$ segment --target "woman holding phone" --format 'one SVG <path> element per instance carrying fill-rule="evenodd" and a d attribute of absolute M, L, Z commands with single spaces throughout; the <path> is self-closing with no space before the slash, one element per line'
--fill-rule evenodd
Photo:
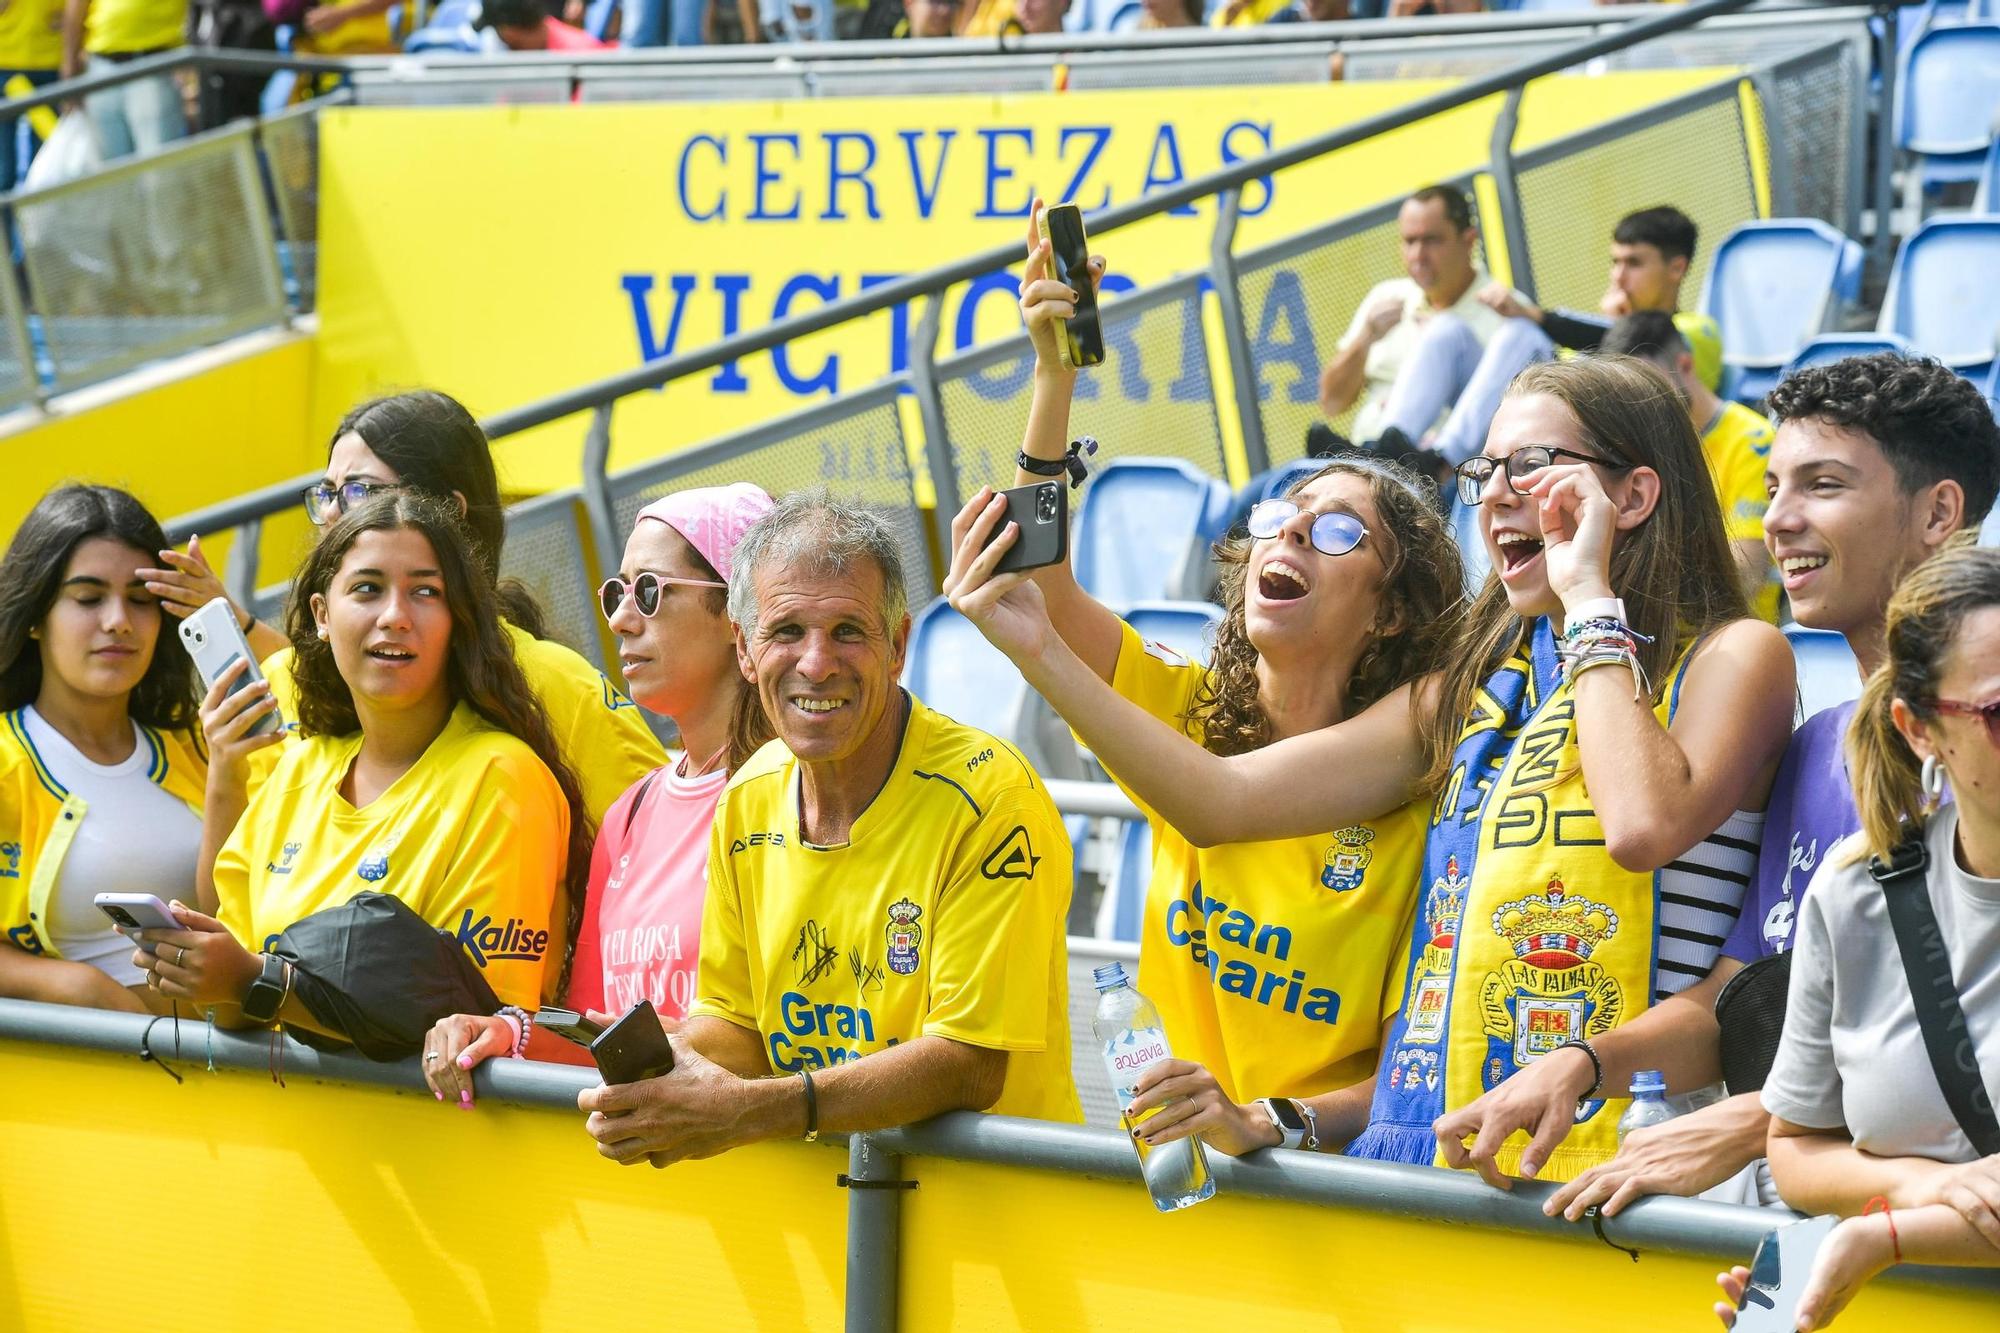
<path fill-rule="evenodd" d="M 580 912 L 590 829 L 580 794 L 499 619 L 491 576 L 451 508 L 419 493 L 397 492 L 362 503 L 336 521 L 299 570 L 286 620 L 297 666 L 298 733 L 238 820 L 226 829 L 211 811 L 204 834 L 214 869 L 205 899 L 220 904 L 213 916 L 175 905 L 184 930 L 139 932 L 144 949 L 133 956 L 165 994 L 218 1010 L 224 1024 L 318 1026 L 290 989 L 283 962 L 268 952 L 275 937 L 297 921 L 367 890 L 395 896 L 433 926 L 453 933 L 504 1002 L 531 1007 L 555 986 L 555 968 Z M 225 725 L 217 745 L 242 745 L 241 736 Z"/>
<path fill-rule="evenodd" d="M 197 687 L 193 666 L 141 573 L 165 540 L 157 521 L 132 495 L 109 487 L 70 485 L 51 490 L 30 512 L 8 547 L 0 590 L 0 996 L 138 1012 L 168 1009 L 131 958 L 131 946 L 93 902 L 100 892 L 142 893 L 166 900 L 189 895 L 195 883 L 207 762 L 196 728 Z"/>
<path fill-rule="evenodd" d="M 1011 533 L 984 547 L 998 513 L 977 500 L 962 515 L 947 592 L 1062 713 L 1103 763 L 1193 845 L 1291 836 L 1377 817 L 1420 796 L 1433 798 L 1400 1010 L 1386 1031 L 1375 1079 L 1312 1101 L 1321 1143 L 1375 1158 L 1476 1167 L 1496 1185 L 1513 1176 L 1566 1178 L 1611 1155 L 1623 1084 L 1639 1068 L 1663 1068 L 1675 1092 L 1715 1081 L 1713 1040 L 1620 1052 L 1610 1038 L 1621 1023 L 1705 974 L 1741 901 L 1765 794 L 1789 730 L 1793 667 L 1782 636 L 1748 617 L 1724 539 L 1720 509 L 1683 406 L 1660 374 L 1630 361 L 1598 358 L 1537 366 L 1515 379 L 1481 454 L 1460 468 L 1461 498 L 1479 507 L 1480 532 L 1495 568 L 1435 673 L 1398 689 L 1353 717 L 1237 755 L 1218 755 L 1190 743 L 1117 694 L 1049 627 L 1043 590 L 1018 576 L 989 576 Z"/>
<path fill-rule="evenodd" d="M 1412 803 L 1284 837 L 1197 845 L 1151 808 L 1153 860 L 1141 926 L 1140 980 L 1162 1014 L 1176 1059 L 1139 1099 L 1139 1110 L 1174 1099 L 1139 1128 L 1152 1142 L 1199 1130 L 1218 1148 L 1235 1153 L 1284 1139 L 1276 1120 L 1290 1104 L 1255 1105 L 1255 1098 L 1309 1099 L 1367 1078 L 1375 1067 L 1383 1019 L 1396 1008 L 1401 953 L 1414 910 L 1426 808 Z M 1251 510 L 1247 537 L 1222 544 L 1222 617 L 1206 668 L 1142 640 L 1135 630 L 1081 587 L 1068 560 L 1032 572 L 1047 613 L 1044 624 L 1105 689 L 1214 756 L 1243 754 L 1350 719 L 1426 672 L 1447 644 L 1463 608 L 1457 550 L 1422 485 L 1391 467 L 1357 458 L 1337 461 Z M 1017 486 L 1044 480 L 1064 456 L 1075 379 L 1058 341 L 1074 308 L 1071 288 L 1050 275 L 1048 246 L 1032 228 L 1020 304 L 1036 353 L 1034 392 L 1017 467 Z M 954 531 L 962 539 L 988 492 L 981 492 Z M 1105 264 L 1093 258 L 1087 279 L 1101 279 Z M 1145 806 L 1145 783 L 1125 786 Z"/>
<path fill-rule="evenodd" d="M 566 1009 L 607 1020 L 646 999 L 665 1020 L 678 1022 L 691 1002 L 698 961 L 710 832 L 717 803 L 731 773 L 774 735 L 753 687 L 739 669 L 725 597 L 737 543 L 773 502 L 759 487 L 741 483 L 670 494 L 639 511 L 619 573 L 600 588 L 600 608 L 618 639 L 625 682 L 640 706 L 673 721 L 684 751 L 680 758 L 649 773 L 612 805 L 595 843 L 569 984 L 557 998 Z M 469 1109 L 474 1100 L 471 1071 L 489 1057 L 512 1054 L 578 1064 L 590 1062 L 582 1048 L 515 1016 L 460 1014 L 441 1019 L 427 1037 L 424 1071 L 438 1099 Z"/>
<path fill-rule="evenodd" d="M 416 390 L 364 402 L 349 411 L 332 432 L 325 475 L 304 497 L 308 515 L 323 533 L 352 507 L 377 494 L 409 491 L 444 500 L 458 511 L 476 556 L 498 575 L 505 532 L 504 513 L 489 441 L 476 421 L 458 401 L 432 390 Z M 665 760 L 664 750 L 629 700 L 576 651 L 545 637 L 544 614 L 525 585 L 506 578 L 497 583 L 497 606 L 522 668 L 549 716 L 567 761 L 583 785 L 586 808 L 595 820 L 640 777 Z M 277 709 L 288 722 L 294 718 L 292 651 L 284 635 L 237 608 L 237 616 L 269 682 L 244 690 L 244 705 Z M 142 571 L 171 614 L 185 616 L 225 592 L 200 553 L 197 538 L 186 553 L 161 549 L 162 567 Z M 210 808 L 227 816 L 240 806 L 273 757 L 268 755 L 211 783 Z"/>

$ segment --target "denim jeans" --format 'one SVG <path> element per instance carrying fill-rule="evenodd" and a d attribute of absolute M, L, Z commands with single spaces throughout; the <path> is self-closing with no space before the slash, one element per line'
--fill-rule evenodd
<path fill-rule="evenodd" d="M 86 111 L 96 131 L 103 156 L 108 161 L 137 153 L 147 153 L 189 133 L 179 87 L 172 78 L 163 76 L 123 84 L 85 98 Z M 88 71 L 94 74 L 118 69 L 118 63 L 93 54 L 88 61 Z"/>
<path fill-rule="evenodd" d="M 0 193 L 15 188 L 40 142 L 25 114 L 0 127 Z M 40 89 L 56 81 L 59 73 L 55 70 L 10 69 L 0 69 L 0 88 L 18 76 L 25 78 L 33 88 Z"/>
<path fill-rule="evenodd" d="M 702 45 L 704 21 L 709 0 L 624 0 L 620 42 L 625 47 L 686 46 Z"/>

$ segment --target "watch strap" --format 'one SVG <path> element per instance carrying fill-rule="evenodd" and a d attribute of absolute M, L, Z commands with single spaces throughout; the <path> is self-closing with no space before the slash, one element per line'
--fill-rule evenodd
<path fill-rule="evenodd" d="M 282 1006 L 287 989 L 285 960 L 274 954 L 264 953 L 261 973 L 250 985 L 241 1004 L 243 1015 L 255 1023 L 266 1024 L 275 1020 Z"/>
<path fill-rule="evenodd" d="M 1298 1149 L 1311 1137 L 1305 1116 L 1301 1112 L 1300 1103 L 1291 1099 L 1282 1099 L 1283 1104 L 1292 1111 L 1294 1119 L 1289 1120 L 1279 1108 L 1281 1099 L 1265 1098 L 1256 1102 L 1282 1136 L 1279 1147 L 1287 1149 Z"/>
<path fill-rule="evenodd" d="M 1593 599 L 1565 612 L 1565 622 L 1571 624 L 1579 624 L 1594 620 L 1608 620 L 1629 625 L 1624 604 L 1621 598 L 1609 597 Z"/>

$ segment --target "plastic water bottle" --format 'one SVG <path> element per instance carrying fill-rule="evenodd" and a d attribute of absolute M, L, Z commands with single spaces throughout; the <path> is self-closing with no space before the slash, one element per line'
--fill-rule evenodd
<path fill-rule="evenodd" d="M 1617 1136 L 1620 1146 L 1631 1131 L 1662 1123 L 1673 1118 L 1677 1112 L 1665 1100 L 1666 1088 L 1663 1072 L 1656 1070 L 1643 1070 L 1635 1073 L 1631 1087 L 1631 1104 L 1618 1121 Z"/>
<path fill-rule="evenodd" d="M 1093 1031 L 1100 1044 L 1128 1138 L 1133 1127 L 1157 1112 L 1147 1111 L 1136 1122 L 1125 1118 L 1121 1110 L 1133 1099 L 1135 1086 L 1152 1065 L 1171 1058 L 1162 1022 L 1155 1006 L 1134 988 L 1121 963 L 1095 968 L 1094 981 L 1100 996 L 1093 1020 Z M 1193 1135 L 1152 1148 L 1133 1137 L 1143 1176 L 1157 1209 L 1165 1213 L 1185 1208 L 1214 1196 L 1215 1186 L 1200 1138 Z"/>

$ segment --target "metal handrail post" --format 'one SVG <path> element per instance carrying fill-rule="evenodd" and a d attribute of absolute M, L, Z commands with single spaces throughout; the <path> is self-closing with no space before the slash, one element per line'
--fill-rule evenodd
<path fill-rule="evenodd" d="M 255 600 L 260 562 L 263 518 L 251 518 L 240 527 L 230 554 L 223 580 L 225 592 L 238 607 L 251 607 Z"/>
<path fill-rule="evenodd" d="M 1893 180 L 1896 152 L 1895 108 L 1898 68 L 1898 7 L 1894 4 L 1878 4 L 1875 11 L 1883 25 L 1879 56 L 1881 79 L 1876 109 L 1877 131 L 1874 200 L 1875 226 L 1868 250 L 1869 265 L 1881 278 L 1893 257 L 1891 220 L 1894 213 Z"/>
<path fill-rule="evenodd" d="M 1519 196 L 1513 149 L 1519 122 L 1519 111 L 1525 88 L 1525 83 L 1510 90 L 1494 123 L 1490 146 L 1490 168 L 1500 205 L 1502 234 L 1506 244 L 1512 286 L 1533 300 L 1537 298 L 1523 212 Z"/>
<path fill-rule="evenodd" d="M 910 376 L 925 437 L 925 455 L 934 497 L 932 521 L 938 553 L 948 563 L 952 549 L 951 523 L 962 503 L 958 475 L 944 415 L 936 367 L 936 345 L 941 326 L 945 292 L 941 289 L 927 294 L 925 310 L 913 334 L 910 356 Z"/>
<path fill-rule="evenodd" d="M 893 1333 L 899 1322 L 900 1226 L 901 1195 L 915 1184 L 902 1182 L 901 1156 L 862 1132 L 849 1135 L 849 1169 L 840 1182 L 849 1190 L 846 1255 L 845 1329 L 850 1333 Z"/>
<path fill-rule="evenodd" d="M 1234 236 L 1240 216 L 1241 186 L 1228 189 L 1220 197 L 1217 222 L 1211 245 L 1211 273 L 1217 299 L 1247 469 L 1251 476 L 1259 475 L 1269 468 L 1269 454 L 1263 428 L 1259 376 L 1250 347 L 1233 249 Z"/>
<path fill-rule="evenodd" d="M 609 485 L 608 463 L 611 445 L 610 429 L 613 406 L 607 403 L 595 409 L 585 439 L 581 468 L 583 501 L 600 570 L 608 577 L 620 568 L 623 543 L 617 531 L 618 525 Z"/>

